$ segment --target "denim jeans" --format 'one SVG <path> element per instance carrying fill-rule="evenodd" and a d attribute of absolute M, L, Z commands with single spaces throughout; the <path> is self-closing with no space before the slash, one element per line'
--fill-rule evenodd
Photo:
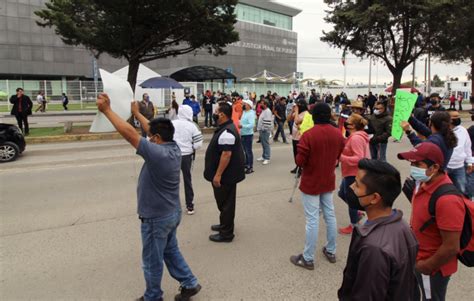
<path fill-rule="evenodd" d="M 205 126 L 208 127 L 212 126 L 213 124 L 212 113 L 212 109 L 211 111 L 207 111 L 206 109 L 205 114 Z"/>
<path fill-rule="evenodd" d="M 348 190 L 350 189 L 350 185 L 352 185 L 355 181 L 355 176 L 349 176 L 342 179 L 338 193 L 338 196 L 347 204 L 348 204 L 347 197 Z M 358 222 L 358 210 L 350 207 L 348 207 L 350 220 L 351 223 L 354 227 Z"/>
<path fill-rule="evenodd" d="M 329 192 L 318 195 L 309 195 L 302 192 L 302 201 L 305 213 L 306 221 L 306 238 L 303 256 L 306 261 L 314 261 L 314 255 L 318 239 L 319 223 L 319 208 L 321 206 L 327 230 L 327 241 L 326 248 L 329 253 L 336 254 L 336 241 L 337 231 L 336 220 L 333 202 L 333 192 Z"/>
<path fill-rule="evenodd" d="M 335 104 L 335 113 L 338 114 L 339 114 L 340 110 L 340 104 Z"/>
<path fill-rule="evenodd" d="M 262 158 L 266 160 L 270 160 L 271 154 L 269 139 L 270 139 L 270 131 L 262 130 L 259 132 L 260 136 L 260 140 L 262 145 L 263 151 Z"/>
<path fill-rule="evenodd" d="M 378 143 L 376 144 L 370 144 L 370 147 L 371 159 L 378 160 L 385 162 L 386 162 L 386 157 L 387 143 Z"/>
<path fill-rule="evenodd" d="M 178 242 L 176 236 L 176 231 L 181 219 L 181 211 L 177 211 L 171 215 L 163 218 L 142 219 L 141 230 L 142 242 L 143 246 L 142 253 L 143 268 L 146 285 L 146 289 L 144 295 L 145 300 L 157 300 L 162 297 L 161 282 L 163 274 L 163 261 L 165 263 L 170 275 L 179 282 L 182 287 L 189 288 L 195 287 L 198 283 L 197 279 L 192 273 L 181 253 L 178 247 Z"/>
<path fill-rule="evenodd" d="M 293 129 L 294 121 L 288 121 L 289 134 L 292 135 L 293 135 Z"/>
<path fill-rule="evenodd" d="M 253 153 L 252 149 L 253 135 L 244 135 L 240 138 L 242 138 L 242 145 L 244 149 L 245 155 L 245 166 L 248 168 L 253 168 Z"/>
<path fill-rule="evenodd" d="M 466 173 L 466 169 L 463 165 L 463 167 L 455 169 L 447 168 L 447 172 L 449 177 L 453 183 L 458 189 L 458 190 L 464 194 L 466 194 L 466 186 L 467 182 Z"/>
<path fill-rule="evenodd" d="M 284 126 L 285 120 L 278 120 L 276 119 L 277 126 L 277 130 L 273 139 L 276 140 L 278 140 L 279 134 L 281 134 L 283 142 L 287 143 L 286 136 L 284 130 Z"/>
<path fill-rule="evenodd" d="M 467 174 L 467 180 L 466 193 L 469 199 L 470 198 L 473 202 L 474 200 L 474 172 L 470 173 L 472 174 Z"/>

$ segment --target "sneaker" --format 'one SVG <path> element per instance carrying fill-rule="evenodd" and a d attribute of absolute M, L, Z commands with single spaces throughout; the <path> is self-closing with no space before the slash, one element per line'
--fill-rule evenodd
<path fill-rule="evenodd" d="M 266 165 L 270 164 L 270 160 L 265 160 L 261 163 L 264 165 Z"/>
<path fill-rule="evenodd" d="M 336 263 L 336 255 L 328 252 L 326 249 L 326 247 L 323 247 L 322 251 L 325 256 L 330 263 Z"/>
<path fill-rule="evenodd" d="M 290 261 L 295 265 L 310 270 L 314 270 L 314 263 L 309 261 L 306 261 L 301 253 L 300 255 L 295 255 L 290 257 Z"/>
<path fill-rule="evenodd" d="M 195 212 L 193 207 L 187 207 L 187 214 L 189 215 L 193 215 Z"/>
<path fill-rule="evenodd" d="M 247 170 L 246 168 L 245 174 L 250 174 L 254 172 L 253 168 L 248 168 Z"/>
<path fill-rule="evenodd" d="M 202 288 L 200 284 L 197 284 L 196 287 L 187 289 L 189 288 L 180 287 L 180 293 L 175 296 L 175 301 L 185 301 L 190 300 L 191 297 L 197 294 L 198 294 L 201 289 Z"/>
<path fill-rule="evenodd" d="M 351 235 L 353 231 L 353 227 L 354 226 L 350 225 L 344 228 L 339 228 L 338 231 L 340 234 L 347 235 Z"/>
<path fill-rule="evenodd" d="M 265 160 L 263 157 L 261 157 L 256 160 L 259 162 L 261 162 Z"/>
<path fill-rule="evenodd" d="M 294 169 L 290 171 L 290 173 L 295 174 L 296 174 L 298 167 L 295 167 Z"/>

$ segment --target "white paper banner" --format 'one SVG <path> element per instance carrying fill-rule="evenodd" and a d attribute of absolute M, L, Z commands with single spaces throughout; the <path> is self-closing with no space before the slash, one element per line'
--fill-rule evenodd
<path fill-rule="evenodd" d="M 110 99 L 111 107 L 114 112 L 119 115 L 122 119 L 127 120 L 131 114 L 131 103 L 133 100 L 133 92 L 128 82 L 102 69 L 99 69 L 105 93 L 107 93 Z M 90 131 L 94 133 L 103 132 L 112 132 L 116 131 L 115 129 L 108 119 L 100 112 L 98 112 L 91 126 Z"/>

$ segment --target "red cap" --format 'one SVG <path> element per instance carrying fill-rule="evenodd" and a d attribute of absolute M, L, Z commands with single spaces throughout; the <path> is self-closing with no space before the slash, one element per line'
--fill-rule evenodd
<path fill-rule="evenodd" d="M 429 160 L 443 167 L 444 161 L 444 156 L 440 148 L 436 144 L 429 142 L 425 142 L 417 145 L 415 148 L 408 152 L 399 153 L 398 156 L 399 159 L 403 159 L 412 162 L 417 162 L 425 160 Z"/>

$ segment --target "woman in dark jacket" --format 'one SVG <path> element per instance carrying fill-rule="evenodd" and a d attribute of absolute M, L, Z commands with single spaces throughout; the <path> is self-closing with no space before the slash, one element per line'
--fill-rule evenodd
<path fill-rule="evenodd" d="M 430 128 L 427 127 L 421 122 L 415 118 L 411 117 L 408 122 L 404 121 L 400 122 L 402 127 L 413 146 L 415 146 L 424 141 L 431 142 L 439 146 L 443 153 L 444 157 L 444 162 L 443 169 L 446 169 L 448 163 L 457 144 L 457 139 L 454 133 L 450 127 L 451 118 L 448 112 L 442 111 L 436 111 L 431 117 L 429 122 Z M 418 135 L 413 132 L 410 125 L 420 134 L 426 138 L 422 140 Z"/>

